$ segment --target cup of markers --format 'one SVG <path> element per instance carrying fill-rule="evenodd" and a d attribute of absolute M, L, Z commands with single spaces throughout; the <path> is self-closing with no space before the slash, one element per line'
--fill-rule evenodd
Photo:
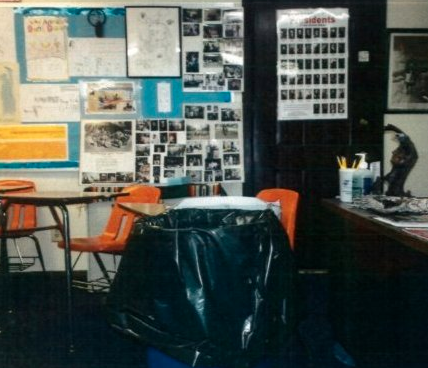
<path fill-rule="evenodd" d="M 352 166 L 348 167 L 346 158 L 342 156 L 336 158 L 339 165 L 339 188 L 340 200 L 343 202 L 348 202 L 348 203 L 353 201 L 353 177 L 357 167 L 355 159 Z"/>

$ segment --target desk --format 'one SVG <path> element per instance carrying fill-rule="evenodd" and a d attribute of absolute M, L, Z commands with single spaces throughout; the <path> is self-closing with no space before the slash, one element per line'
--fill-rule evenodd
<path fill-rule="evenodd" d="M 400 228 L 375 220 L 370 212 L 353 207 L 336 199 L 325 199 L 320 203 L 329 212 L 337 215 L 341 225 L 340 233 L 333 231 L 329 238 L 331 243 L 330 296 L 329 302 L 332 313 L 332 320 L 338 340 L 346 347 L 349 352 L 368 366 L 395 366 L 396 361 L 402 361 L 418 354 L 425 357 L 428 346 L 428 340 L 425 333 L 428 320 L 428 316 L 425 311 L 428 304 L 428 256 L 428 241 L 407 233 Z"/>
<path fill-rule="evenodd" d="M 122 202 L 118 204 L 120 205 L 119 206 L 126 210 L 127 210 L 139 216 L 156 216 L 161 214 L 165 212 L 167 207 L 163 204 L 139 203 L 132 203 Z"/>
<path fill-rule="evenodd" d="M 397 227 L 374 219 L 375 215 L 365 210 L 356 208 L 349 204 L 344 203 L 337 199 L 323 199 L 322 204 L 328 209 L 337 214 L 341 217 L 367 229 L 378 233 L 400 243 L 405 246 L 428 255 L 428 241 L 416 236 L 403 231 L 403 228 Z"/>
<path fill-rule="evenodd" d="M 73 322 L 72 274 L 72 269 L 70 245 L 70 230 L 69 215 L 67 205 L 80 204 L 87 204 L 97 200 L 107 200 L 111 198 L 123 195 L 129 195 L 126 193 L 108 193 L 61 191 L 49 191 L 45 192 L 16 193 L 12 194 L 0 194 L 0 203 L 1 223 L 2 229 L 6 229 L 7 219 L 7 207 L 12 204 L 28 204 L 40 207 L 48 207 L 64 240 L 65 247 L 64 254 L 66 277 L 67 307 L 68 331 L 68 344 L 70 353 L 74 351 Z M 7 247 L 6 243 L 7 239 L 2 237 L 1 242 L 2 255 L 6 251 Z M 55 208 L 59 209 L 62 215 L 62 220 L 58 215 Z M 0 267 L 7 269 L 7 265 L 1 263 Z M 7 200 L 2 205 L 1 200 Z"/>

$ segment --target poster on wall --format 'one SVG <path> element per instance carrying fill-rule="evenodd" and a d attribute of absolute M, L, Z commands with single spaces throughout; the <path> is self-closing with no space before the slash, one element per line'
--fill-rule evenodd
<path fill-rule="evenodd" d="M 181 77 L 181 70 L 180 23 L 180 8 L 176 7 L 126 7 L 126 30 L 127 52 L 127 69 L 129 77 Z"/>
<path fill-rule="evenodd" d="M 131 120 L 83 120 L 81 126 L 80 163 L 80 184 L 110 184 L 129 183 L 134 181 L 134 164 L 135 160 L 134 131 L 135 121 Z"/>
<path fill-rule="evenodd" d="M 68 55 L 67 50 L 68 28 L 68 22 L 66 17 L 48 16 L 29 16 L 24 18 L 24 25 L 27 79 L 31 81 L 37 81 L 41 80 L 50 81 L 57 81 L 68 80 L 69 76 L 68 71 Z"/>
<path fill-rule="evenodd" d="M 243 46 L 244 26 L 242 9 L 231 9 L 211 8 L 207 9 L 197 8 L 183 8 L 182 12 L 183 66 L 183 90 L 196 92 L 217 91 L 229 91 L 240 92 L 244 91 L 243 76 L 244 72 L 243 59 Z"/>
<path fill-rule="evenodd" d="M 144 119 L 136 121 L 136 180 L 147 183 L 166 183 L 168 179 L 189 176 L 192 183 L 239 182 L 244 181 L 243 156 L 242 115 L 242 107 L 237 104 L 221 103 L 217 104 L 184 104 L 183 119 Z"/>
<path fill-rule="evenodd" d="M 297 9 L 277 10 L 277 70 L 278 120 L 300 120 L 343 119 L 348 117 L 348 95 L 349 15 L 348 10 L 339 8 L 325 9 Z"/>

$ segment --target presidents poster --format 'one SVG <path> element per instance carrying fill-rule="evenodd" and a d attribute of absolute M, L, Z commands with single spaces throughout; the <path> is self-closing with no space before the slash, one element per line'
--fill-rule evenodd
<path fill-rule="evenodd" d="M 277 11 L 277 35 L 278 39 L 277 62 L 278 120 L 302 120 L 341 119 L 348 118 L 348 54 L 349 13 L 347 9 L 338 8 L 326 9 L 319 8 L 317 9 L 290 9 Z"/>

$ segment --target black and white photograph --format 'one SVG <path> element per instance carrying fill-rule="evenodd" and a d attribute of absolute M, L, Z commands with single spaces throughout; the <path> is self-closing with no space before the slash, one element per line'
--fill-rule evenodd
<path fill-rule="evenodd" d="M 240 165 L 240 155 L 238 154 L 224 154 L 223 157 L 224 166 L 226 167 L 229 166 L 235 166 Z"/>
<path fill-rule="evenodd" d="M 226 153 L 239 153 L 239 141 L 228 140 L 224 140 L 223 143 L 223 152 Z"/>
<path fill-rule="evenodd" d="M 243 80 L 241 79 L 227 79 L 227 86 L 229 91 L 242 91 L 243 87 L 242 89 Z"/>
<path fill-rule="evenodd" d="M 164 159 L 164 167 L 167 168 L 182 168 L 184 164 L 184 157 L 175 157 L 165 156 Z"/>
<path fill-rule="evenodd" d="M 200 105 L 185 105 L 184 108 L 184 115 L 185 119 L 204 119 L 205 117 L 205 110 L 204 106 Z"/>
<path fill-rule="evenodd" d="M 164 153 L 166 152 L 166 148 L 164 144 L 155 144 L 154 147 L 154 152 L 157 153 Z"/>
<path fill-rule="evenodd" d="M 200 35 L 200 24 L 196 23 L 190 23 L 188 24 L 183 24 L 182 27 L 183 36 L 186 37 L 195 37 Z"/>
<path fill-rule="evenodd" d="M 150 156 L 151 151 L 150 148 L 150 144 L 137 144 L 136 147 L 136 155 L 139 156 Z"/>
<path fill-rule="evenodd" d="M 139 131 L 150 131 L 150 120 L 145 119 L 143 120 L 137 120 L 136 123 L 136 130 Z"/>
<path fill-rule="evenodd" d="M 187 23 L 191 22 L 196 23 L 201 23 L 202 21 L 202 9 L 184 8 L 182 10 L 182 22 Z"/>
<path fill-rule="evenodd" d="M 186 157 L 186 166 L 189 167 L 198 166 L 202 166 L 203 164 L 203 158 L 202 154 L 187 154 Z"/>
<path fill-rule="evenodd" d="M 150 133 L 136 133 L 136 143 L 139 144 L 147 144 L 151 143 L 151 137 Z"/>
<path fill-rule="evenodd" d="M 213 141 L 206 145 L 206 158 L 211 159 L 216 159 L 220 158 L 220 147 L 218 143 Z"/>
<path fill-rule="evenodd" d="M 204 24 L 203 27 L 203 38 L 206 39 L 214 39 L 221 38 L 222 36 L 222 31 L 223 29 L 222 24 Z"/>
<path fill-rule="evenodd" d="M 174 157 L 183 157 L 186 151 L 186 148 L 185 144 L 169 144 L 167 147 L 167 156 Z"/>
<path fill-rule="evenodd" d="M 224 172 L 224 180 L 227 181 L 240 181 L 242 178 L 241 169 L 237 168 L 232 168 L 234 169 L 225 169 Z"/>
<path fill-rule="evenodd" d="M 219 40 L 210 40 L 206 41 L 207 40 L 203 41 L 203 52 L 206 53 L 219 53 L 220 51 L 220 45 Z"/>
<path fill-rule="evenodd" d="M 206 140 L 210 139 L 210 126 L 208 123 L 204 122 L 188 121 L 186 124 L 186 139 L 189 140 Z"/>
<path fill-rule="evenodd" d="M 168 120 L 168 130 L 171 131 L 184 131 L 185 129 L 185 121 L 182 119 L 175 119 L 171 120 Z"/>
<path fill-rule="evenodd" d="M 88 122 L 84 123 L 84 128 L 83 132 L 84 136 L 84 152 L 88 153 L 129 152 L 132 150 L 132 121 L 95 121 L 93 122 Z"/>
<path fill-rule="evenodd" d="M 242 23 L 243 21 L 243 10 L 241 9 L 233 9 L 231 10 L 223 10 L 223 23 Z"/>
<path fill-rule="evenodd" d="M 392 30 L 389 36 L 389 64 L 388 87 L 388 109 L 400 111 L 424 111 L 428 110 L 428 31 L 396 30 Z"/>
<path fill-rule="evenodd" d="M 199 141 L 187 141 L 186 148 L 186 153 L 189 154 L 203 153 L 203 143 Z"/>
<path fill-rule="evenodd" d="M 221 9 L 217 8 L 211 8 L 207 9 L 204 9 L 203 12 L 203 20 L 206 22 L 211 22 L 220 21 L 221 19 Z"/>
<path fill-rule="evenodd" d="M 199 52 L 186 52 L 185 69 L 186 73 L 198 73 L 199 71 Z"/>
<path fill-rule="evenodd" d="M 215 124 L 215 139 L 238 139 L 238 133 L 239 129 L 237 123 L 218 123 L 220 124 Z"/>
<path fill-rule="evenodd" d="M 191 89 L 201 89 L 204 83 L 204 75 L 202 74 L 184 74 L 183 79 L 183 84 L 184 88 Z"/>
<path fill-rule="evenodd" d="M 204 53 L 203 56 L 203 67 L 206 68 L 218 68 L 222 66 L 223 64 L 222 57 L 220 53 Z"/>
<path fill-rule="evenodd" d="M 243 77 L 243 69 L 242 65 L 224 65 L 224 73 L 226 78 L 237 78 L 239 79 Z"/>
<path fill-rule="evenodd" d="M 240 24 L 225 24 L 224 27 L 224 38 L 243 38 L 243 25 L 242 23 Z"/>
<path fill-rule="evenodd" d="M 222 170 L 221 159 L 205 159 L 205 170 Z"/>
<path fill-rule="evenodd" d="M 242 119 L 242 110 L 237 108 L 221 108 L 221 121 L 227 122 L 230 121 L 241 121 Z"/>
<path fill-rule="evenodd" d="M 224 90 L 225 86 L 225 81 L 224 74 L 220 72 L 221 73 L 211 73 L 207 72 L 205 75 L 205 79 L 204 86 L 209 90 L 217 91 Z"/>
<path fill-rule="evenodd" d="M 186 176 L 190 177 L 191 182 L 194 183 L 201 183 L 203 180 L 202 173 L 204 172 L 201 170 L 188 170 L 190 169 L 186 170 Z"/>

